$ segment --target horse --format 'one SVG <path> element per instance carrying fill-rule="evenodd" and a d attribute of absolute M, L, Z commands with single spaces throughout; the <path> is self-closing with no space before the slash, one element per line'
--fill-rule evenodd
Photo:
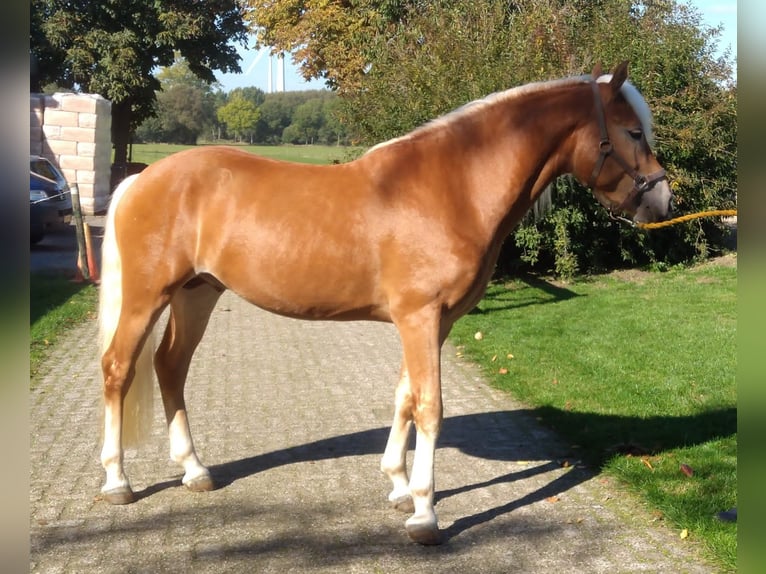
<path fill-rule="evenodd" d="M 168 156 L 122 182 L 113 195 L 105 225 L 99 307 L 104 410 L 101 460 L 106 476 L 101 495 L 110 504 L 126 504 L 136 500 L 123 465 L 123 448 L 131 441 L 131 426 L 149 423 L 153 365 L 166 415 L 171 459 L 183 466 L 182 484 L 194 491 L 214 490 L 214 481 L 194 450 L 183 394 L 189 365 L 218 298 L 227 289 L 262 309 L 288 317 L 312 320 L 368 320 L 394 323 L 404 350 L 399 379 L 394 392 L 394 415 L 380 467 L 391 481 L 390 504 L 410 515 L 403 526 L 411 540 L 427 545 L 443 541 L 434 507 L 434 454 L 443 418 L 440 369 L 441 348 L 454 322 L 479 303 L 493 272 L 502 242 L 555 177 L 568 174 L 587 187 L 612 216 L 650 223 L 668 218 L 672 196 L 665 173 L 651 149 L 651 115 L 645 100 L 627 78 L 627 61 L 605 75 L 597 65 L 590 74 L 528 84 L 493 94 L 423 125 L 408 134 L 374 146 L 358 158 L 342 164 L 317 166 L 268 159 L 228 146 L 194 148 Z M 152 333 L 159 317 L 169 307 L 167 329 L 153 354 Z M 407 444 L 413 423 L 417 440 L 410 473 L 406 464 Z"/>

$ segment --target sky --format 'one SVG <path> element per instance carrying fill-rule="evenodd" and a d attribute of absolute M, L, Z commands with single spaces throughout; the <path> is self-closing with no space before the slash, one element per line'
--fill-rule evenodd
<path fill-rule="evenodd" d="M 731 48 L 731 54 L 735 59 L 737 55 L 737 0 L 688 0 L 687 3 L 697 8 L 702 15 L 703 23 L 707 26 L 713 27 L 722 24 L 724 28 L 719 40 L 718 49 L 720 54 L 727 48 Z M 242 74 L 216 74 L 224 92 L 228 92 L 237 87 L 256 87 L 268 92 L 268 70 L 270 59 L 267 51 L 260 52 L 254 49 L 247 49 L 240 47 L 239 52 L 241 57 L 240 66 L 242 70 Z M 326 87 L 323 80 L 314 80 L 307 82 L 303 79 L 288 55 L 285 59 L 285 89 L 288 91 L 322 89 Z M 273 86 L 276 86 L 277 77 L 276 58 L 272 58 L 272 65 Z"/>

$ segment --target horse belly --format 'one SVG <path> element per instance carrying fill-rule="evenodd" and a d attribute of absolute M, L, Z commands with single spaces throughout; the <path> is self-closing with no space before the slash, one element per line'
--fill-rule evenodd
<path fill-rule="evenodd" d="M 322 249 L 321 242 L 312 241 L 279 242 L 263 239 L 254 245 L 249 242 L 245 245 L 235 243 L 222 250 L 216 260 L 215 268 L 212 272 L 226 287 L 253 304 L 269 311 L 291 317 L 311 319 L 365 319 L 388 320 L 388 313 L 374 280 L 376 273 L 369 257 L 365 257 L 357 250 L 334 250 Z"/>

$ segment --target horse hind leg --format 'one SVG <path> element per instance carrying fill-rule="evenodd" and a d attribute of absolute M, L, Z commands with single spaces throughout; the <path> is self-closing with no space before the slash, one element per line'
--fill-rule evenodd
<path fill-rule="evenodd" d="M 150 357 L 152 352 L 148 347 L 152 328 L 163 305 L 161 301 L 155 306 L 125 308 L 122 312 L 114 333 L 102 357 L 101 361 L 104 378 L 103 394 L 104 400 L 104 436 L 101 454 L 101 462 L 106 474 L 105 484 L 102 488 L 102 494 L 105 500 L 112 504 L 127 504 L 136 500 L 124 471 L 123 460 L 123 448 L 124 428 L 128 428 L 132 423 L 124 419 L 140 414 L 125 408 L 125 398 L 132 385 L 137 388 L 152 384 L 150 362 L 140 358 L 148 351 Z M 149 413 L 150 404 L 141 407 Z M 139 389 L 139 395 L 151 396 Z M 146 416 L 137 423 L 146 424 Z"/>
<path fill-rule="evenodd" d="M 214 489 L 214 483 L 208 470 L 200 461 L 195 450 L 190 430 L 184 396 L 184 386 L 193 354 L 202 338 L 213 309 L 224 289 L 200 279 L 193 279 L 173 295 L 170 304 L 170 314 L 166 330 L 155 356 L 155 367 L 159 382 L 168 429 L 171 460 L 180 464 L 184 468 L 183 484 L 192 491 L 209 491 Z"/>

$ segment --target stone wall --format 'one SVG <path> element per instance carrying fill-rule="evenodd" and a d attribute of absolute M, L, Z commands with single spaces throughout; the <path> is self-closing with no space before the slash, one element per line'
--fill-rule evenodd
<path fill-rule="evenodd" d="M 51 96 L 30 94 L 30 154 L 44 156 L 57 164 L 70 184 L 77 183 L 80 194 L 80 202 L 84 214 L 95 214 L 106 209 L 110 192 L 111 152 L 111 102 L 98 95 L 65 93 L 57 93 Z"/>

